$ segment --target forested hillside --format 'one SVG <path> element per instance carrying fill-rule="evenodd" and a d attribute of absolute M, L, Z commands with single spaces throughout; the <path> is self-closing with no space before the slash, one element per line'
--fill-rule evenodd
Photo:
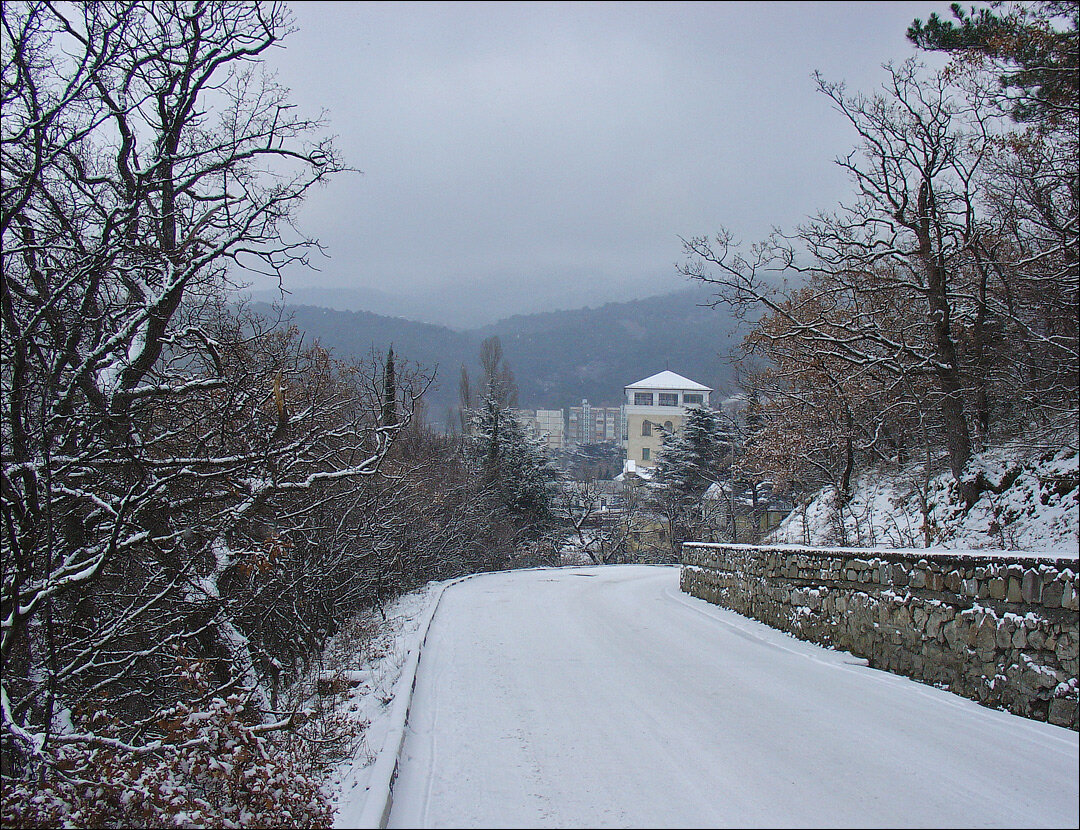
<path fill-rule="evenodd" d="M 678 292 L 645 299 L 575 310 L 516 316 L 472 331 L 458 332 L 448 328 L 370 313 L 339 311 L 308 306 L 285 306 L 281 316 L 342 358 L 365 357 L 374 350 L 383 355 L 392 344 L 398 355 L 427 369 L 439 368 L 436 383 L 426 396 L 430 417 L 442 422 L 448 408 L 457 407 L 460 366 L 465 365 L 473 376 L 479 344 L 487 336 L 498 335 L 519 387 L 519 402 L 522 407 L 559 408 L 579 404 L 583 397 L 594 403 L 620 403 L 625 385 L 667 368 L 724 392 L 731 391 L 733 378 L 728 351 L 737 343 L 736 322 L 726 311 L 707 308 L 710 292 L 696 286 Z M 251 310 L 276 321 L 279 311 L 256 302 Z"/>
<path fill-rule="evenodd" d="M 971 463 L 973 473 L 982 475 L 986 484 L 975 503 L 965 508 L 958 496 L 956 482 L 947 471 L 927 476 L 923 464 L 880 464 L 857 473 L 847 497 L 828 485 L 793 511 L 769 538 L 770 542 L 804 545 L 901 548 L 922 547 L 1042 551 L 1075 556 L 1080 538 L 1080 484 L 1075 422 L 1062 421 L 1056 427 L 1009 440 L 976 454 Z"/>

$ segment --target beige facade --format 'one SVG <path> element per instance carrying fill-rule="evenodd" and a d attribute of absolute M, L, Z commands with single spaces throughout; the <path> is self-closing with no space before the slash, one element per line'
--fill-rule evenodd
<path fill-rule="evenodd" d="M 548 448 L 552 450 L 561 449 L 565 446 L 565 434 L 563 410 L 543 410 L 537 409 L 535 417 L 539 436 L 545 441 Z"/>
<path fill-rule="evenodd" d="M 534 438 L 539 437 L 539 430 L 536 416 L 534 412 L 529 410 L 513 409 L 512 413 L 525 432 L 530 436 Z"/>
<path fill-rule="evenodd" d="M 634 461 L 638 467 L 650 468 L 655 466 L 665 435 L 679 430 L 685 421 L 687 408 L 691 406 L 709 406 L 710 388 L 670 371 L 664 371 L 625 387 L 625 444 L 627 461 Z"/>
<path fill-rule="evenodd" d="M 565 434 L 563 414 L 562 410 L 514 410 L 515 417 L 529 435 L 544 442 L 549 450 L 562 449 L 565 445 Z"/>

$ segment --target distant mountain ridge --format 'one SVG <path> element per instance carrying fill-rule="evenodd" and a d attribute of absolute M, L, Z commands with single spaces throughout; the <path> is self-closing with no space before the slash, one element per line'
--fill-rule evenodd
<path fill-rule="evenodd" d="M 733 373 L 724 356 L 740 337 L 735 319 L 722 308 L 705 308 L 710 292 L 697 286 L 663 295 L 573 310 L 517 315 L 464 333 L 446 327 L 362 311 L 342 311 L 303 305 L 285 305 L 285 318 L 343 358 L 385 354 L 392 343 L 397 356 L 438 372 L 436 382 L 428 393 L 427 408 L 433 421 L 442 422 L 457 402 L 460 367 L 464 364 L 473 379 L 480 375 L 477 360 L 481 340 L 497 334 L 520 389 L 520 406 L 528 408 L 564 408 L 588 399 L 592 404 L 620 404 L 624 386 L 667 368 L 725 394 L 733 391 Z M 272 305 L 255 302 L 249 308 L 265 317 L 276 316 Z"/>
<path fill-rule="evenodd" d="M 279 288 L 253 290 L 250 297 L 253 301 L 296 306 L 323 307 L 348 311 L 367 311 L 376 314 L 445 326 L 459 332 L 490 327 L 493 321 L 513 315 L 530 316 L 551 309 L 578 309 L 588 306 L 600 306 L 615 296 L 634 300 L 673 290 L 686 283 L 672 276 L 651 278 L 640 276 L 632 280 L 607 277 L 588 271 L 576 273 L 565 273 L 560 285 L 549 281 L 530 284 L 514 273 L 468 278 L 468 291 L 462 291 L 461 282 L 430 285 L 421 290 L 390 281 L 391 290 L 362 285 L 327 287 L 302 283 L 293 285 L 283 296 Z"/>

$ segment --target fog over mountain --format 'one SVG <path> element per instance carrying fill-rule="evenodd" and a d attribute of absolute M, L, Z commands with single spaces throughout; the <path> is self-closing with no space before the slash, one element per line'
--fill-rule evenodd
<path fill-rule="evenodd" d="M 686 282 L 672 272 L 663 277 L 605 278 L 590 271 L 567 275 L 563 284 L 538 282 L 519 274 L 506 274 L 485 278 L 467 278 L 458 283 L 430 287 L 422 291 L 403 289 L 398 282 L 391 291 L 357 284 L 349 287 L 331 287 L 303 284 L 288 289 L 284 296 L 277 288 L 252 291 L 252 299 L 263 303 L 312 306 L 347 311 L 361 311 L 445 326 L 462 331 L 491 325 L 507 317 L 537 314 L 545 311 L 596 307 L 607 303 L 636 300 L 681 289 Z"/>
<path fill-rule="evenodd" d="M 834 161 L 852 148 L 848 123 L 817 90 L 812 72 L 871 91 L 887 80 L 881 63 L 901 62 L 917 51 L 904 35 L 912 19 L 936 11 L 949 17 L 947 1 L 908 0 L 888 3 L 296 3 L 291 10 L 297 29 L 273 55 L 273 67 L 305 116 L 324 112 L 345 162 L 356 169 L 312 190 L 297 215 L 299 229 L 318 238 L 325 254 L 310 257 L 316 271 L 290 265 L 282 275 L 292 303 L 369 311 L 466 329 L 508 316 L 634 300 L 684 288 L 672 265 L 682 257 L 681 237 L 712 234 L 724 225 L 748 245 L 765 237 L 773 227 L 789 228 L 848 195 L 851 182 Z M 366 294 L 348 305 L 309 295 L 308 285 Z M 922 52 L 920 59 L 933 64 L 938 55 Z M 255 286 L 272 290 L 277 279 Z"/>

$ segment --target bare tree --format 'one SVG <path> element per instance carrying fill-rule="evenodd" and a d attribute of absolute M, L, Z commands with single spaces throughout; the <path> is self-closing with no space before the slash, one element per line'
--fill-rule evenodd
<path fill-rule="evenodd" d="M 998 308 L 1007 306 L 1008 284 L 988 281 L 985 244 L 993 225 L 987 218 L 985 173 L 994 148 L 1000 145 L 1001 118 L 986 106 L 979 88 L 956 89 L 944 75 L 925 77 L 911 61 L 899 67 L 887 67 L 889 78 L 884 94 L 870 97 L 848 95 L 842 86 L 818 79 L 819 88 L 853 126 L 861 146 L 838 162 L 856 182 L 859 195 L 853 203 L 812 220 L 791 237 L 777 235 L 743 255 L 732 249 L 732 236 L 723 230 L 714 241 L 702 238 L 685 242 L 689 259 L 682 271 L 718 288 L 718 301 L 741 307 L 763 305 L 772 322 L 755 333 L 760 347 L 765 339 L 790 341 L 790 350 L 803 349 L 834 366 L 833 377 L 873 379 L 872 387 L 901 391 L 909 386 L 929 387 L 951 469 L 966 504 L 972 503 L 980 491 L 978 482 L 963 475 L 974 449 L 973 420 L 983 437 L 989 426 L 990 376 L 984 371 L 993 350 L 1005 339 Z M 786 292 L 770 275 L 785 271 L 810 277 L 805 290 Z M 846 398 L 838 393 L 831 400 L 839 403 Z"/>
<path fill-rule="evenodd" d="M 513 373 L 505 359 L 500 339 L 495 334 L 481 342 L 480 361 L 482 376 L 479 397 L 491 396 L 499 407 L 506 409 L 516 407 L 518 402 L 518 390 Z"/>
<path fill-rule="evenodd" d="M 300 348 L 298 337 L 257 332 L 227 311 L 228 290 L 244 269 L 276 274 L 316 245 L 291 228 L 295 208 L 309 189 L 344 168 L 331 142 L 319 137 L 321 124 L 298 116 L 279 87 L 261 72 L 261 58 L 290 28 L 282 5 L 194 3 L 4 4 L 2 23 L 2 287 L 0 315 L 3 348 L 2 491 L 3 534 L 2 634 L 4 774 L 35 764 L 51 742 L 157 748 L 152 718 L 162 700 L 181 691 L 179 651 L 208 656 L 217 678 L 205 695 L 241 693 L 253 722 L 271 726 L 276 716 L 263 684 L 271 659 L 253 646 L 244 622 L 265 586 L 252 575 L 279 570 L 288 554 L 289 499 L 374 475 L 402 423 L 379 424 L 380 401 L 362 402 L 358 372 L 333 364 L 322 350 Z M 79 717 L 99 705 L 125 723 L 118 738 L 105 738 Z M 77 721 L 74 731 L 56 729 L 64 719 Z"/>

